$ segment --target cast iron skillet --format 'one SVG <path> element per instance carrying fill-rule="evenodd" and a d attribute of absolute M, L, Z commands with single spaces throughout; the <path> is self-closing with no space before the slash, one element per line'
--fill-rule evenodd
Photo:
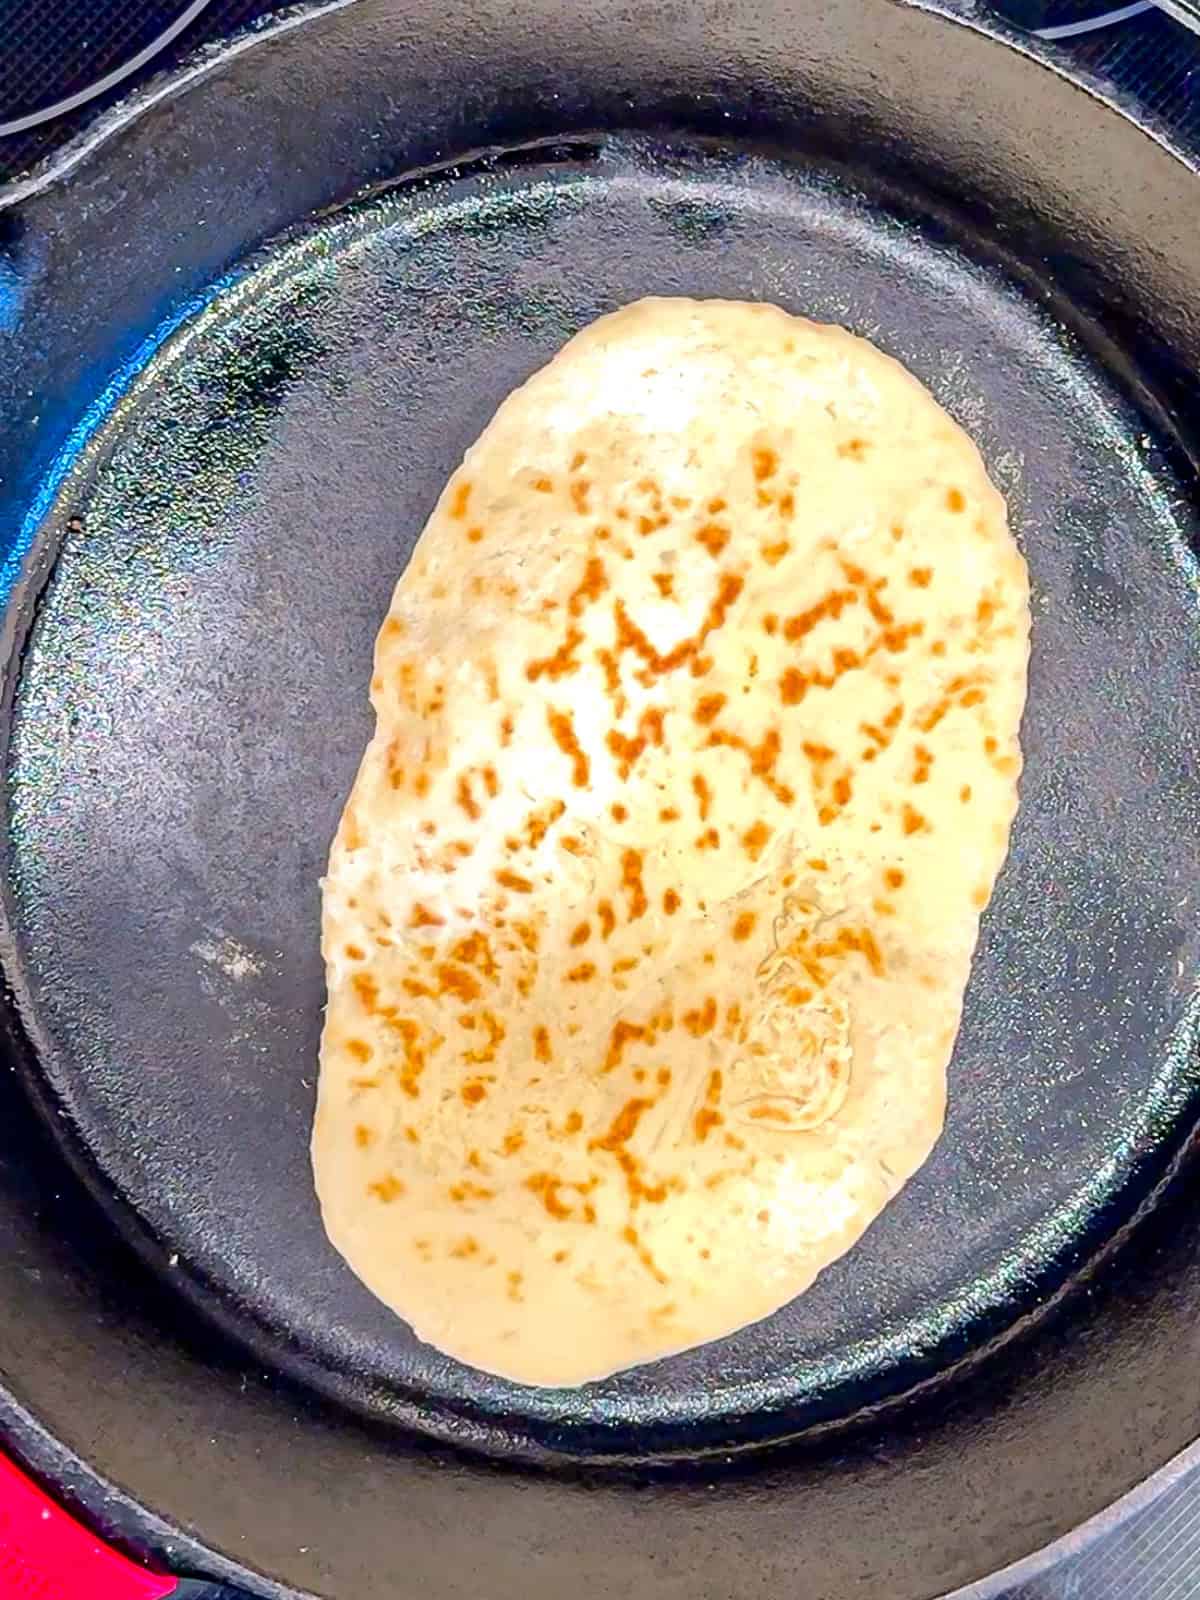
<path fill-rule="evenodd" d="M 874 0 L 728 0 L 632 8 L 598 0 L 365 0 L 300 14 L 151 94 L 0 209 L 0 527 L 5 543 L 2 950 L 11 1069 L 0 1078 L 0 1418 L 18 1456 L 135 1551 L 269 1595 L 477 1597 L 930 1597 L 972 1582 L 1062 1535 L 1159 1467 L 1200 1433 L 1200 1243 L 1187 1166 L 1200 1095 L 1194 1007 L 1200 850 L 1196 371 L 1200 358 L 1200 178 L 1119 110 L 941 5 Z M 352 1279 L 320 1232 L 306 1155 L 321 1000 L 316 881 L 368 724 L 365 690 L 374 627 L 440 485 L 501 397 L 594 314 L 645 292 L 762 297 L 865 332 L 916 370 L 981 443 L 1032 567 L 1035 623 L 1022 812 L 984 936 L 951 1078 L 951 1118 L 934 1158 L 860 1245 L 797 1304 L 731 1340 L 577 1392 L 534 1392 L 479 1376 L 423 1348 Z"/>

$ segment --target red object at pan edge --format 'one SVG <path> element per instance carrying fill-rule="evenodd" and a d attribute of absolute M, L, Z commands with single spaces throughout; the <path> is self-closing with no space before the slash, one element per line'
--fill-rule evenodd
<path fill-rule="evenodd" d="M 135 1564 L 98 1540 L 12 1463 L 0 1456 L 0 1600 L 82 1600 L 161 1600 L 175 1589 L 174 1579 Z"/>

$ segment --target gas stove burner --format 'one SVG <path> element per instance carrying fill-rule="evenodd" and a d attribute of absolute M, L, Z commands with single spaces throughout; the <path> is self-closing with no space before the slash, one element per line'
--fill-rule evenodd
<path fill-rule="evenodd" d="M 152 4 L 96 8 L 84 1 L 79 4 L 29 6 L 12 28 L 16 36 L 6 39 L 6 67 L 0 63 L 0 138 L 20 134 L 72 112 L 120 84 L 161 53 L 197 18 L 210 0 L 191 0 L 172 14 L 170 8 Z"/>
<path fill-rule="evenodd" d="M 1043 39 L 1059 42 L 1081 39 L 1160 10 L 1196 28 L 1200 28 L 1200 0 L 1126 0 L 1122 3 L 1107 0 L 992 0 L 991 8 L 1010 21 Z"/>
<path fill-rule="evenodd" d="M 1157 0 L 1158 5 L 1171 16 L 1200 32 L 1200 0 Z"/>

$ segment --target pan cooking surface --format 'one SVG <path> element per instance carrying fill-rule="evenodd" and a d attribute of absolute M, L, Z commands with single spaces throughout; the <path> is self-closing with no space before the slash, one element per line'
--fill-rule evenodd
<path fill-rule="evenodd" d="M 31 1046 L 33 1086 L 118 1221 L 187 1293 L 276 1365 L 376 1415 L 499 1453 L 658 1456 L 762 1441 L 844 1416 L 936 1374 L 1032 1313 L 1143 1200 L 1195 1118 L 1192 994 L 1198 971 L 1200 652 L 1192 546 L 1198 521 L 1150 419 L 1050 301 L 1019 286 L 977 241 L 900 196 L 865 192 L 848 176 L 747 152 L 628 139 L 533 153 L 407 185 L 279 246 L 223 287 L 96 408 L 49 510 L 30 510 L 36 548 L 14 614 L 6 761 L 8 974 Z M 762 298 L 867 335 L 914 370 L 981 445 L 1032 569 L 1034 649 L 1023 739 L 1028 763 L 1010 859 L 988 912 L 951 1073 L 948 1127 L 931 1160 L 850 1254 L 777 1316 L 716 1344 L 574 1392 L 534 1392 L 467 1370 L 421 1344 L 360 1286 L 323 1237 L 307 1153 L 322 1000 L 317 881 L 370 724 L 366 693 L 374 631 L 437 492 L 501 399 L 591 317 L 646 293 Z"/>

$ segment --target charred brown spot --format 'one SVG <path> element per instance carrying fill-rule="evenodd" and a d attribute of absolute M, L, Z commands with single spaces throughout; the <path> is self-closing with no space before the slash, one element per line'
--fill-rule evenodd
<path fill-rule="evenodd" d="M 481 992 L 480 984 L 471 973 L 450 963 L 443 963 L 435 970 L 441 992 L 453 995 L 463 1002 L 469 1002 L 478 998 Z"/>
<path fill-rule="evenodd" d="M 905 803 L 902 807 L 901 814 L 903 831 L 907 837 L 929 828 L 927 822 L 923 815 L 909 804 Z"/>
<path fill-rule="evenodd" d="M 729 542 L 730 530 L 722 525 L 714 522 L 709 522 L 700 527 L 695 534 L 696 541 L 702 545 L 713 559 L 717 558 Z"/>
<path fill-rule="evenodd" d="M 805 637 L 826 619 L 837 619 L 847 607 L 856 603 L 859 598 L 854 588 L 840 590 L 832 590 L 824 597 L 806 610 L 796 614 L 786 620 L 784 624 L 784 637 L 790 642 L 794 643 Z"/>
<path fill-rule="evenodd" d="M 714 1070 L 710 1073 L 705 1094 L 705 1102 L 694 1118 L 693 1128 L 697 1142 L 703 1142 L 712 1128 L 721 1125 L 725 1119 L 716 1108 L 720 1103 L 723 1080 L 720 1070 Z"/>
<path fill-rule="evenodd" d="M 708 726 L 714 721 L 727 702 L 727 696 L 721 692 L 702 697 L 697 701 L 694 713 L 695 720 L 702 726 Z"/>
<path fill-rule="evenodd" d="M 882 642 L 889 652 L 898 653 L 904 650 L 911 639 L 918 637 L 924 632 L 924 623 L 920 620 L 911 623 L 896 625 L 885 630 L 882 636 Z"/>
<path fill-rule="evenodd" d="M 413 929 L 418 929 L 426 927 L 437 927 L 445 925 L 445 919 L 431 910 L 422 903 L 418 902 L 414 906 L 409 921 L 408 926 Z"/>
<path fill-rule="evenodd" d="M 375 980 L 368 973 L 357 973 L 351 980 L 352 986 L 364 1010 L 370 1015 L 376 1011 L 379 994 L 379 987 Z"/>
<path fill-rule="evenodd" d="M 485 1064 L 495 1060 L 498 1047 L 506 1036 L 506 1030 L 493 1013 L 487 1009 L 479 1013 L 478 1018 L 463 1016 L 460 1020 L 462 1027 L 474 1026 L 477 1019 L 488 1036 L 479 1048 L 465 1053 L 464 1059 L 472 1063 Z"/>
<path fill-rule="evenodd" d="M 578 671 L 579 663 L 574 654 L 583 640 L 583 634 L 576 627 L 571 627 L 557 649 L 549 656 L 531 660 L 526 664 L 525 675 L 528 681 L 535 682 L 544 675 L 554 681 Z"/>
<path fill-rule="evenodd" d="M 474 1200 L 489 1200 L 495 1197 L 495 1190 L 476 1184 L 471 1180 L 465 1180 L 450 1187 L 448 1191 L 449 1197 L 457 1204 L 462 1204 Z"/>
<path fill-rule="evenodd" d="M 586 787 L 589 781 L 590 763 L 578 740 L 570 713 L 547 707 L 547 721 L 551 734 L 559 748 L 572 762 L 572 778 L 576 787 Z"/>
<path fill-rule="evenodd" d="M 682 1019 L 685 1029 L 694 1037 L 699 1038 L 711 1032 L 716 1023 L 718 1014 L 716 1001 L 713 996 L 707 996 L 703 1007 L 685 1012 Z"/>
<path fill-rule="evenodd" d="M 869 929 L 863 928 L 858 930 L 848 929 L 840 930 L 836 941 L 843 950 L 856 952 L 862 955 L 876 976 L 883 975 L 883 960 L 876 941 Z"/>
<path fill-rule="evenodd" d="M 796 667 L 789 667 L 783 674 L 779 681 L 780 696 L 783 704 L 788 705 L 799 704 L 804 698 L 809 686 L 809 681 L 806 675 Z"/>
<path fill-rule="evenodd" d="M 648 1031 L 643 1025 L 632 1023 L 625 1020 L 618 1020 L 611 1030 L 610 1041 L 603 1068 L 606 1074 L 612 1071 L 621 1064 L 626 1047 L 631 1043 L 644 1040 Z"/>
<path fill-rule="evenodd" d="M 706 780 L 702 774 L 695 774 L 692 779 L 692 788 L 697 798 L 700 820 L 707 821 L 710 812 L 712 797 L 712 792 Z"/>
<path fill-rule="evenodd" d="M 617 762 L 622 779 L 627 778 L 636 762 L 649 746 L 662 746 L 665 711 L 661 707 L 644 709 L 639 719 L 636 735 L 628 736 L 615 729 L 611 729 L 606 736 L 606 743 Z"/>
<path fill-rule="evenodd" d="M 629 1100 L 617 1115 L 604 1136 L 589 1141 L 588 1149 L 604 1151 L 615 1158 L 625 1178 L 631 1204 L 636 1206 L 643 1200 L 658 1204 L 666 1198 L 667 1189 L 665 1183 L 649 1186 L 642 1179 L 640 1161 L 627 1147 L 637 1130 L 641 1117 L 656 1103 L 648 1098 L 636 1097 Z"/>
<path fill-rule="evenodd" d="M 609 586 L 604 563 L 597 557 L 588 558 L 582 578 L 569 597 L 568 608 L 571 615 L 576 618 L 581 614 L 586 605 L 597 601 Z"/>
<path fill-rule="evenodd" d="M 449 514 L 454 520 L 461 520 L 465 518 L 472 487 L 469 481 L 463 480 L 458 483 L 452 496 Z"/>
<path fill-rule="evenodd" d="M 757 861 L 762 854 L 771 836 L 771 830 L 765 823 L 760 820 L 747 829 L 742 837 L 743 844 L 752 861 Z"/>
<path fill-rule="evenodd" d="M 744 580 L 736 574 L 726 573 L 721 576 L 716 594 L 697 633 L 681 641 L 665 654 L 660 654 L 640 628 L 630 618 L 623 602 L 618 599 L 614 607 L 618 649 L 632 651 L 643 661 L 642 682 L 650 683 L 657 677 L 695 661 L 710 633 L 723 626 L 729 609 L 743 591 Z"/>
<path fill-rule="evenodd" d="M 525 1182 L 525 1187 L 539 1197 L 547 1213 L 556 1220 L 567 1220 L 572 1214 L 572 1208 L 562 1202 L 558 1193 L 564 1187 L 563 1180 L 547 1172 L 538 1172 L 531 1175 Z"/>
<path fill-rule="evenodd" d="M 450 953 L 453 960 L 465 965 L 473 967 L 490 980 L 495 981 L 498 970 L 488 937 L 479 930 L 475 930 L 461 939 L 452 946 Z"/>
<path fill-rule="evenodd" d="M 456 799 L 459 806 L 472 821 L 478 820 L 481 814 L 481 810 L 472 793 L 469 778 L 465 773 L 458 777 L 456 788 Z"/>
<path fill-rule="evenodd" d="M 718 728 L 711 732 L 707 742 L 710 747 L 723 746 L 739 750 L 747 757 L 752 775 L 762 781 L 780 804 L 787 806 L 795 800 L 794 790 L 777 778 L 775 769 L 782 746 L 779 729 L 770 729 L 756 745 L 752 745 L 741 736 Z"/>
<path fill-rule="evenodd" d="M 637 920 L 644 914 L 649 906 L 642 879 L 642 853 L 633 849 L 627 849 L 622 856 L 622 887 L 628 896 L 629 904 L 629 921 Z"/>

